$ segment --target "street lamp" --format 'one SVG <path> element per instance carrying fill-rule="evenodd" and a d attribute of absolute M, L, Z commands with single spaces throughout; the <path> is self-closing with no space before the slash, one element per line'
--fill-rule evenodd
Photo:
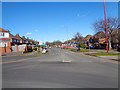
<path fill-rule="evenodd" d="M 67 46 L 68 44 L 68 26 L 63 26 L 64 29 L 65 27 L 67 39 Z"/>
<path fill-rule="evenodd" d="M 68 26 L 66 26 L 67 38 L 67 47 L 68 45 Z"/>
<path fill-rule="evenodd" d="M 106 51 L 108 54 L 108 32 L 106 19 L 106 1 L 104 0 L 104 23 L 106 36 Z"/>

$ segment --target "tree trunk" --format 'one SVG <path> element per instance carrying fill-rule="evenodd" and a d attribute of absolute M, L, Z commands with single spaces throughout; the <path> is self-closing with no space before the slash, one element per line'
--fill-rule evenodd
<path fill-rule="evenodd" d="M 112 49 L 111 44 L 111 36 L 109 36 L 108 40 L 109 46 L 109 50 Z"/>

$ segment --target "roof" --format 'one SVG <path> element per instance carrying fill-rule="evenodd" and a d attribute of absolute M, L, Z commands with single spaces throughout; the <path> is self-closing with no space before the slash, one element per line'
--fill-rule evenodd
<path fill-rule="evenodd" d="M 13 37 L 16 37 L 18 39 L 23 39 L 18 35 L 20 34 L 17 34 Z"/>
<path fill-rule="evenodd" d="M 88 35 L 83 39 L 86 40 L 91 39 L 89 38 L 93 36 L 89 34 L 90 35 Z"/>
<path fill-rule="evenodd" d="M 18 33 L 18 35 L 16 34 L 15 36 L 10 33 L 10 38 L 21 39 L 22 39 L 19 35 Z"/>
<path fill-rule="evenodd" d="M 0 27 L 0 32 L 11 32 L 8 30 L 4 29 Z"/>
<path fill-rule="evenodd" d="M 24 40 L 28 40 L 25 38 L 25 36 L 20 37 Z"/>
<path fill-rule="evenodd" d="M 15 38 L 15 36 L 10 33 L 9 36 L 10 34 L 10 38 Z"/>
<path fill-rule="evenodd" d="M 13 35 L 10 33 L 9 34 L 10 38 L 20 39 L 25 40 L 32 41 L 33 42 L 38 43 L 40 42 L 27 38 L 25 38 L 25 36 L 20 37 L 19 34 Z M 8 30 L 4 29 L 0 27 L 0 32 L 11 32 Z"/>
<path fill-rule="evenodd" d="M 34 41 L 31 39 L 26 39 L 29 41 Z"/>
<path fill-rule="evenodd" d="M 96 38 L 105 38 L 105 33 L 103 32 L 98 32 L 93 36 Z"/>

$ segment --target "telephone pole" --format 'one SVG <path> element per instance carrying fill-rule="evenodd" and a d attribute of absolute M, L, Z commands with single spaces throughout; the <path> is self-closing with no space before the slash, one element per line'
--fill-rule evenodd
<path fill-rule="evenodd" d="M 108 31 L 106 19 L 106 1 L 104 0 L 104 23 L 106 36 L 106 50 L 107 54 L 109 49 L 108 48 Z"/>

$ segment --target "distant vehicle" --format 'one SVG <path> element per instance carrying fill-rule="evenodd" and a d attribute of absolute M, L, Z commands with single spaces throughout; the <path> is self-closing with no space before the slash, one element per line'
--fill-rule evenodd
<path fill-rule="evenodd" d="M 49 47 L 50 49 L 52 48 L 50 47 Z"/>
<path fill-rule="evenodd" d="M 59 48 L 63 49 L 68 47 L 67 46 L 62 46 Z"/>

